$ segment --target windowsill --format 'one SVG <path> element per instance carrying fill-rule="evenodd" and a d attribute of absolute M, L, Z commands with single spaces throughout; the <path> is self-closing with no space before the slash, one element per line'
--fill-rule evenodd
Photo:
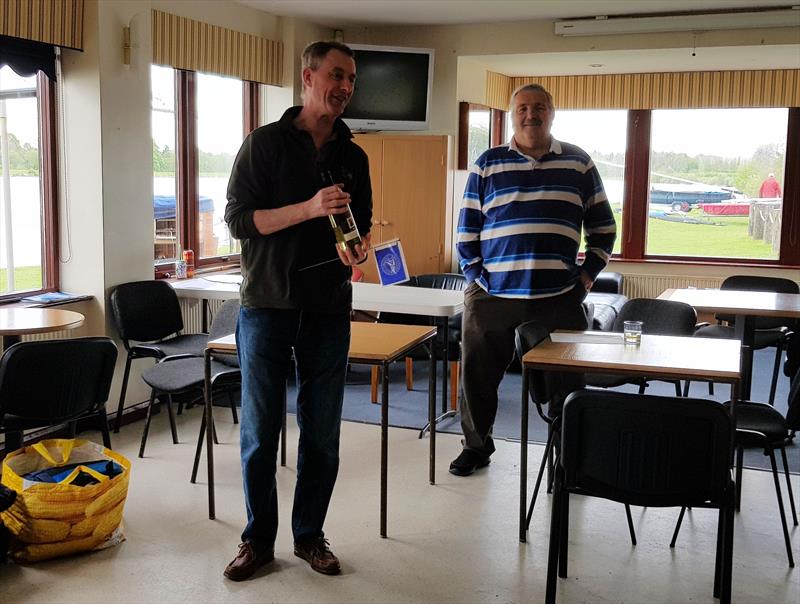
<path fill-rule="evenodd" d="M 798 270 L 799 266 L 778 264 L 778 261 L 767 262 L 757 259 L 681 259 L 659 258 L 631 259 L 612 256 L 611 261 L 614 262 L 636 264 L 667 265 L 700 266 L 725 266 L 736 267 L 759 268 L 778 270 Z"/>
<path fill-rule="evenodd" d="M 35 303 L 23 301 L 22 298 L 12 298 L 11 301 L 0 301 L 0 308 L 50 308 L 61 307 L 95 301 L 95 296 L 88 295 L 77 300 L 69 300 L 46 304 L 40 303 Z"/>

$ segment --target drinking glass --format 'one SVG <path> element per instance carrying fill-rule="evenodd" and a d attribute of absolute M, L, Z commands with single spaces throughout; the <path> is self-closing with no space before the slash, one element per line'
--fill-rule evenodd
<path fill-rule="evenodd" d="M 624 321 L 624 340 L 626 344 L 637 345 L 641 344 L 641 339 L 643 323 L 642 321 Z"/>

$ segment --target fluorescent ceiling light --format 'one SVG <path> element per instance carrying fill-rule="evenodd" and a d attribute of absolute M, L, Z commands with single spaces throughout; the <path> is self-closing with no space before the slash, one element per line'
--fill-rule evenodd
<path fill-rule="evenodd" d="M 783 10 L 719 13 L 692 13 L 680 15 L 629 17 L 602 16 L 589 19 L 564 20 L 555 22 L 555 34 L 563 36 L 579 36 L 692 31 L 702 31 L 720 29 L 768 28 L 773 27 L 800 27 L 800 6 L 792 6 Z"/>

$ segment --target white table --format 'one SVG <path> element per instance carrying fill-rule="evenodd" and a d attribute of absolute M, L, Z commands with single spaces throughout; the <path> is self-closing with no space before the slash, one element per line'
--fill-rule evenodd
<path fill-rule="evenodd" d="M 448 400 L 448 348 L 449 326 L 448 319 L 462 313 L 464 309 L 464 297 L 462 291 L 412 287 L 399 285 L 383 286 L 376 284 L 354 282 L 352 286 L 353 292 L 353 309 L 357 311 L 386 312 L 433 317 L 437 318 L 437 326 L 445 343 L 442 361 L 442 416 L 436 420 L 453 415 L 452 411 L 447 412 Z M 179 298 L 203 300 L 202 316 L 203 330 L 207 330 L 208 321 L 207 302 L 212 300 L 238 299 L 241 275 L 214 275 L 209 277 L 170 281 Z"/>
<path fill-rule="evenodd" d="M 769 292 L 710 289 L 667 289 L 660 295 L 659 299 L 683 302 L 700 311 L 735 315 L 734 334 L 741 344 L 742 352 L 741 398 L 747 400 L 751 395 L 751 387 L 755 317 L 783 317 L 800 319 L 800 294 L 792 294 Z"/>

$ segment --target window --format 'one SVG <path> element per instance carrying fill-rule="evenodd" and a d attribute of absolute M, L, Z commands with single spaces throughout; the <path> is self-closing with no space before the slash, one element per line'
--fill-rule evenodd
<path fill-rule="evenodd" d="M 256 84 L 236 79 L 173 69 L 153 65 L 151 71 L 154 192 L 154 262 L 157 277 L 171 275 L 178 251 L 192 249 L 198 266 L 224 266 L 238 261 L 239 243 L 230 236 L 224 221 L 227 185 L 232 165 L 245 134 L 256 126 L 258 97 Z"/>
<path fill-rule="evenodd" d="M 700 109 L 696 110 L 660 110 L 652 112 L 650 155 L 648 223 L 646 245 L 646 255 L 778 260 L 780 248 L 782 196 L 788 114 L 788 109 Z"/>
<path fill-rule="evenodd" d="M 16 295 L 54 288 L 58 286 L 57 248 L 55 234 L 55 128 L 52 83 L 43 74 L 27 77 L 18 76 L 9 66 L 2 66 L 0 70 L 0 171 L 0 200 L 2 204 L 0 212 L 0 298 L 10 298 Z"/>
<path fill-rule="evenodd" d="M 197 74 L 197 131 L 199 174 L 199 258 L 211 258 L 240 252 L 239 242 L 230 236 L 224 218 L 227 185 L 234 160 L 243 140 L 244 111 L 242 101 L 242 84 L 240 80 L 204 74 Z"/>
<path fill-rule="evenodd" d="M 469 112 L 468 143 L 468 166 L 473 165 L 476 159 L 485 151 L 490 148 L 490 124 L 491 118 L 489 108 L 470 106 Z"/>
<path fill-rule="evenodd" d="M 154 256 L 156 264 L 175 261 L 178 241 L 177 216 L 176 144 L 175 70 L 171 68 L 152 65 L 151 70 L 151 121 L 153 144 L 154 238 Z"/>
<path fill-rule="evenodd" d="M 616 260 L 684 262 L 730 263 L 770 266 L 794 266 L 800 264 L 797 226 L 800 222 L 800 172 L 790 166 L 800 166 L 800 107 L 780 108 L 689 109 L 677 110 L 557 110 L 552 130 L 554 138 L 577 144 L 592 157 L 602 178 L 617 221 L 618 233 L 613 254 Z M 493 139 L 504 124 L 510 140 L 512 130 L 509 116 L 492 109 L 490 133 Z M 469 113 L 461 102 L 459 129 L 459 149 L 466 155 Z"/>
<path fill-rule="evenodd" d="M 577 145 L 589 154 L 596 166 L 600 175 L 608 198 L 615 215 L 618 225 L 622 223 L 627 121 L 627 112 L 619 110 L 562 110 L 556 112 L 551 134 L 557 139 Z M 622 239 L 618 234 L 613 253 L 619 253 Z M 581 243 L 581 252 L 585 243 Z"/>

